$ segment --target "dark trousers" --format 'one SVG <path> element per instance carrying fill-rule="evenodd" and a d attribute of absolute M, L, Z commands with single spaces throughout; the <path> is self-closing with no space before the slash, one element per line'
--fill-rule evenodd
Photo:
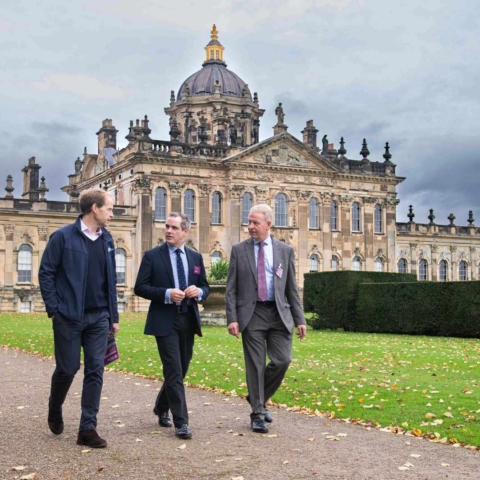
<path fill-rule="evenodd" d="M 73 323 L 59 313 L 55 314 L 53 321 L 54 340 L 56 368 L 52 376 L 49 404 L 51 410 L 61 412 L 62 406 L 75 375 L 80 367 L 80 355 L 82 346 L 84 353 L 84 376 L 81 403 L 82 412 L 79 431 L 84 432 L 91 429 L 95 429 L 97 424 L 97 414 L 99 410 L 101 393 L 103 384 L 104 360 L 106 351 L 109 329 L 109 311 L 101 311 L 92 313 L 84 313 L 83 323 Z"/>
<path fill-rule="evenodd" d="M 242 340 L 245 360 L 247 385 L 249 394 L 249 400 L 252 408 L 251 421 L 264 420 L 264 407 L 267 400 L 272 397 L 281 384 L 291 361 L 292 334 L 288 331 L 279 315 L 275 304 L 267 306 L 257 303 L 254 313 L 246 328 L 242 333 Z M 267 354 L 269 361 L 268 366 L 264 363 Z"/>
<path fill-rule="evenodd" d="M 193 352 L 194 338 L 196 323 L 195 312 L 190 308 L 188 313 L 176 313 L 176 316 L 172 332 L 166 336 L 156 336 L 157 344 L 163 367 L 164 382 L 156 400 L 155 408 L 160 414 L 171 410 L 174 424 L 178 428 L 184 424 L 188 424 L 188 416 L 185 391 L 183 380 L 187 373 Z"/>

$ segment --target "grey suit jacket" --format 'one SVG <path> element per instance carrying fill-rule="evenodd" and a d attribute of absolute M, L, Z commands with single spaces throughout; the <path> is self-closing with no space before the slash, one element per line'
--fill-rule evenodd
<path fill-rule="evenodd" d="M 254 241 L 250 238 L 242 242 L 233 245 L 231 255 L 226 290 L 226 303 L 227 323 L 239 322 L 240 332 L 246 328 L 253 315 L 258 297 L 257 272 L 254 250 Z M 287 329 L 292 332 L 295 326 L 304 325 L 305 321 L 299 297 L 295 274 L 294 259 L 294 252 L 293 248 L 272 238 L 274 271 L 274 291 L 278 312 Z M 283 271 L 281 278 L 276 273 L 280 264 Z"/>

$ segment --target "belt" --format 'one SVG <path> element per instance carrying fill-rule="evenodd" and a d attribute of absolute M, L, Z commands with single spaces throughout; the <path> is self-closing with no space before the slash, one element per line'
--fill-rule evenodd
<path fill-rule="evenodd" d="M 276 306 L 276 302 L 274 301 L 263 301 L 257 300 L 256 304 L 265 305 L 263 306 L 271 307 Z"/>

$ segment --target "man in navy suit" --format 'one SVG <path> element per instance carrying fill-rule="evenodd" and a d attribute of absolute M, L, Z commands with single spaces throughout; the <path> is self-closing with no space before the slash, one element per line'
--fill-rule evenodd
<path fill-rule="evenodd" d="M 185 247 L 184 241 L 191 227 L 190 221 L 185 214 L 172 212 L 166 222 L 166 243 L 145 252 L 135 284 L 135 294 L 151 301 L 144 333 L 155 336 L 163 368 L 164 382 L 156 400 L 154 412 L 159 418 L 159 425 L 165 427 L 173 426 L 167 412 L 171 410 L 177 438 L 188 439 L 192 436 L 188 423 L 188 415 L 183 380 L 187 372 L 192 357 L 195 333 L 202 337 L 200 318 L 197 302 L 206 299 L 210 293 L 202 257 L 198 252 Z"/>

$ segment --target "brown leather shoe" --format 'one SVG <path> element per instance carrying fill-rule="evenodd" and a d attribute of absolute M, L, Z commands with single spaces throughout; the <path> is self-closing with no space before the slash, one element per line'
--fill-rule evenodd
<path fill-rule="evenodd" d="M 87 446 L 91 448 L 107 448 L 107 442 L 98 435 L 95 429 L 92 429 L 85 432 L 79 432 L 77 440 L 77 445 L 83 445 Z"/>

